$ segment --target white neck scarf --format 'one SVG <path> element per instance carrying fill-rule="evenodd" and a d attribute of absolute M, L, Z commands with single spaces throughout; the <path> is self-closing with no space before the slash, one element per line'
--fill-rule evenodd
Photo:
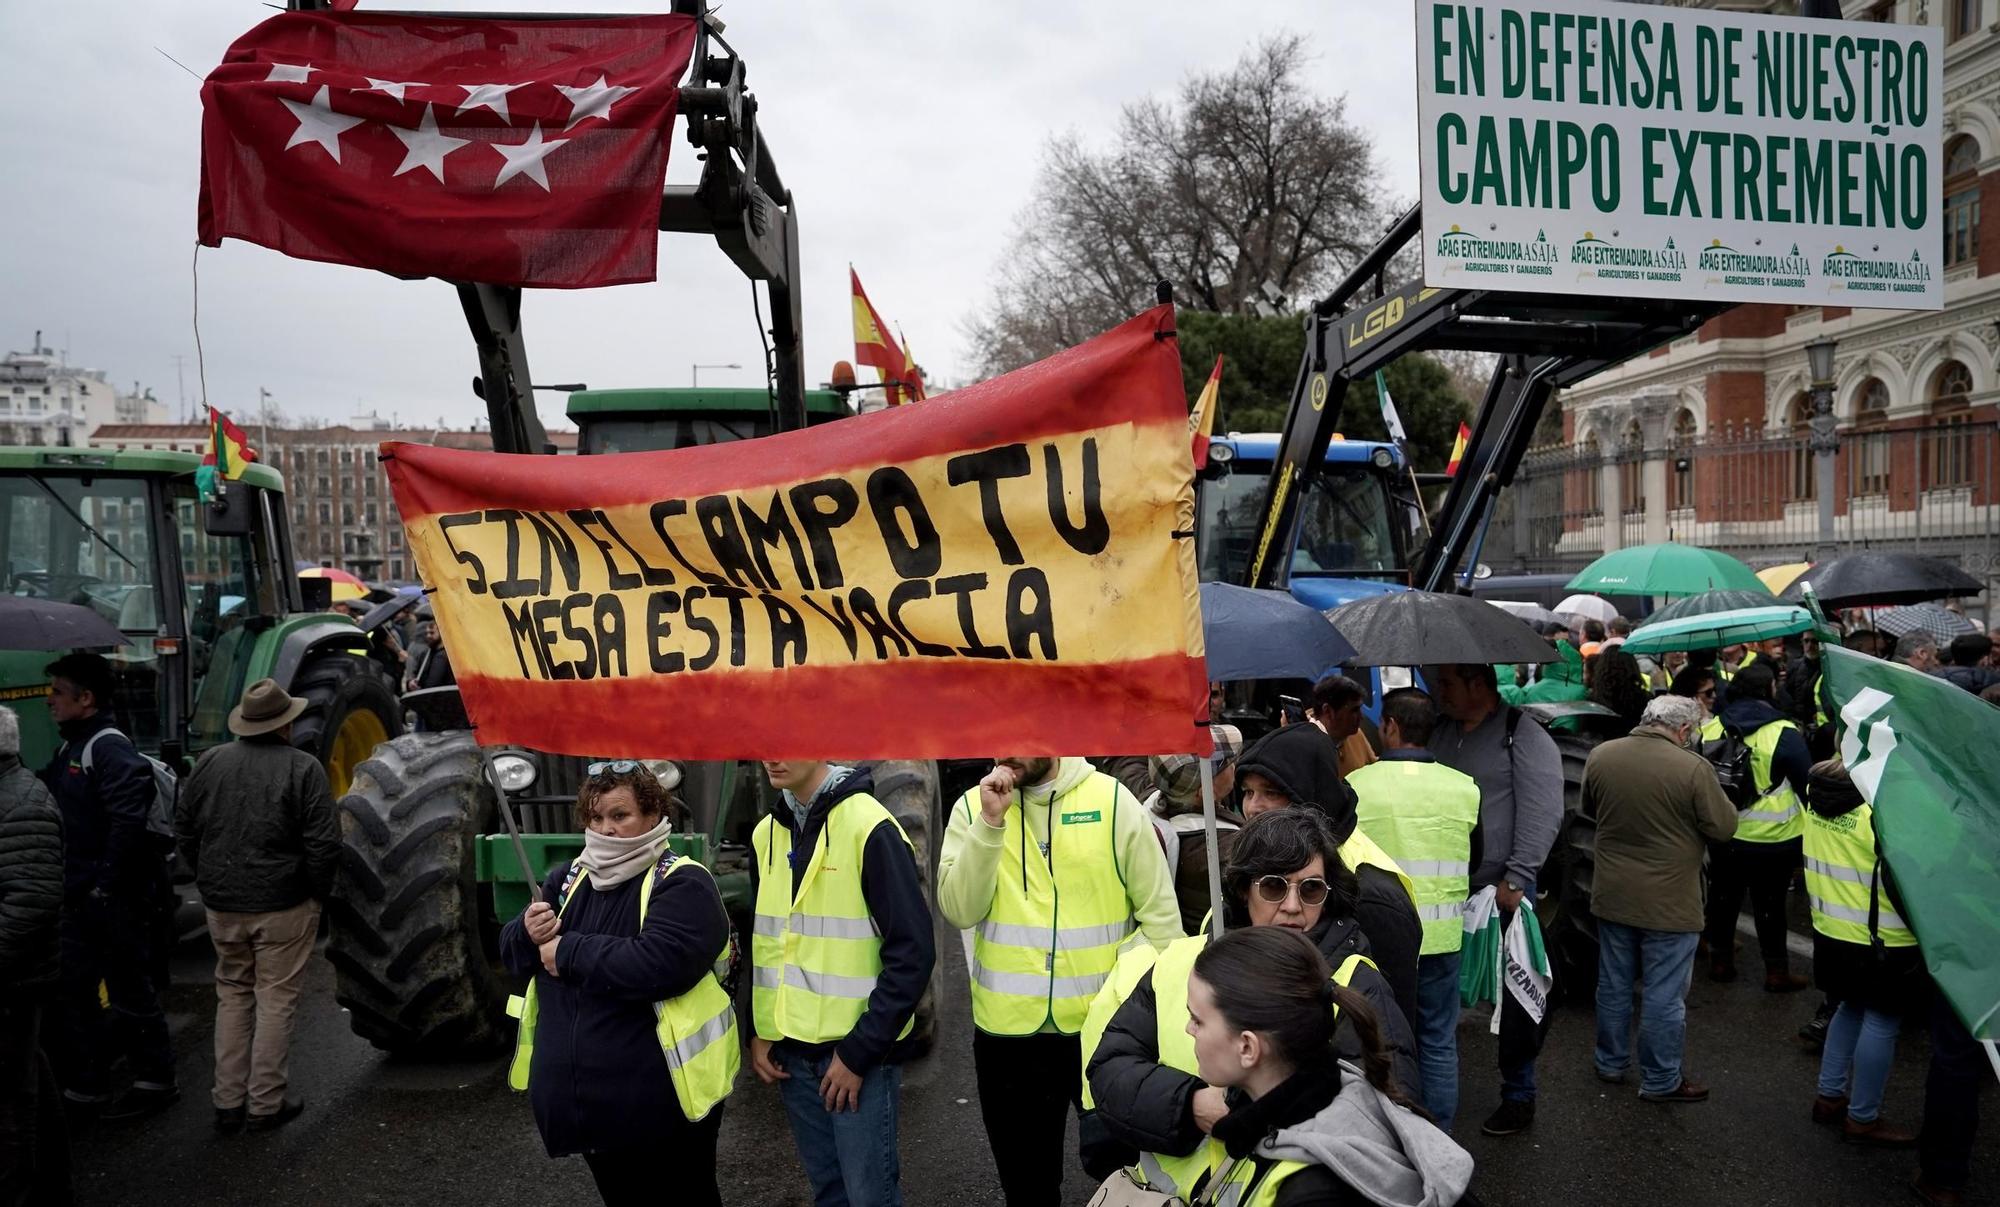
<path fill-rule="evenodd" d="M 636 837 L 624 838 L 602 835 L 594 831 L 586 831 L 582 862 L 594 885 L 600 889 L 613 887 L 634 877 L 657 862 L 671 832 L 671 821 L 663 817 L 654 828 Z"/>

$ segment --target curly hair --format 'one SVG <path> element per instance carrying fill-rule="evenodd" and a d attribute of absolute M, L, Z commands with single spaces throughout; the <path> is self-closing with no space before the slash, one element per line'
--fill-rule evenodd
<path fill-rule="evenodd" d="M 1330 890 L 1326 910 L 1335 917 L 1352 917 L 1360 896 L 1357 874 L 1345 865 L 1339 854 L 1340 844 L 1324 814 L 1314 808 L 1296 806 L 1265 812 L 1245 823 L 1234 836 L 1223 873 L 1227 925 L 1248 925 L 1248 900 L 1256 880 L 1266 875 L 1288 876 L 1306 867 L 1315 855 L 1320 856 Z"/>
<path fill-rule="evenodd" d="M 608 770 L 597 775 L 586 777 L 581 784 L 575 808 L 575 816 L 579 829 L 588 829 L 594 808 L 601 797 L 619 787 L 629 788 L 633 793 L 642 816 L 654 818 L 666 816 L 677 830 L 685 829 L 687 818 L 684 806 L 659 780 L 652 771 L 642 764 L 623 772 Z"/>
<path fill-rule="evenodd" d="M 1591 699 L 1617 713 L 1628 728 L 1639 724 L 1650 695 L 1636 657 L 1615 647 L 1597 654 Z"/>

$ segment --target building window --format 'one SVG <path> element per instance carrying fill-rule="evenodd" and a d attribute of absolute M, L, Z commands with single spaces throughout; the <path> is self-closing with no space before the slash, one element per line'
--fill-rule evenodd
<path fill-rule="evenodd" d="M 342 522 L 343 526 L 352 526 L 355 522 L 355 514 L 354 507 L 350 504 L 344 504 L 342 508 Z"/>
<path fill-rule="evenodd" d="M 1894 22 L 1894 0 L 1878 0 L 1878 2 L 1858 16 L 1858 20 L 1882 23 Z"/>
<path fill-rule="evenodd" d="M 403 568 L 403 562 L 401 558 L 390 559 L 390 578 L 393 580 L 400 580 L 404 577 Z"/>
<path fill-rule="evenodd" d="M 1694 507 L 1692 450 L 1696 439 L 1696 425 L 1693 412 L 1683 407 L 1676 415 L 1669 436 L 1670 473 L 1669 480 L 1669 510 L 1675 510 Z"/>
<path fill-rule="evenodd" d="M 1887 386 L 1878 378 L 1869 378 L 1858 391 L 1854 428 L 1850 441 L 1854 448 L 1850 456 L 1850 494 L 1871 495 L 1887 493 L 1890 475 L 1890 434 L 1886 428 L 1890 400 Z"/>
<path fill-rule="evenodd" d="M 1621 514 L 1628 515 L 1643 512 L 1645 505 L 1642 476 L 1643 470 L 1642 463 L 1644 440 L 1640 425 L 1635 421 L 1627 428 L 1621 444 L 1619 463 L 1620 505 Z"/>
<path fill-rule="evenodd" d="M 351 465 L 353 460 L 353 451 L 349 448 L 344 448 L 340 450 L 340 461 L 343 466 Z"/>
<path fill-rule="evenodd" d="M 318 523 L 324 525 L 330 524 L 331 519 L 330 504 L 326 502 L 320 502 L 318 505 L 317 515 Z"/>
<path fill-rule="evenodd" d="M 353 477 L 349 476 L 343 476 L 340 480 L 341 492 L 344 496 L 354 494 L 355 490 Z"/>
<path fill-rule="evenodd" d="M 1977 173 L 1980 149 L 1970 136 L 1960 135 L 1949 144 L 1945 151 L 1944 220 L 1944 262 L 1947 267 L 1977 262 L 1980 218 L 1980 182 Z"/>
<path fill-rule="evenodd" d="M 1815 454 L 1810 443 L 1811 432 L 1812 404 L 1810 394 L 1802 393 L 1795 397 L 1789 409 L 1789 430 L 1792 440 L 1789 456 L 1789 469 L 1786 498 L 1790 502 L 1806 502 L 1816 500 L 1817 471 Z"/>
<path fill-rule="evenodd" d="M 1977 31 L 1981 25 L 1983 0 L 1948 0 L 1949 8 L 1949 40 L 1955 41 Z"/>
<path fill-rule="evenodd" d="M 1930 393 L 1930 423 L 1932 427 L 1926 450 L 1925 488 L 1966 486 L 1972 483 L 1972 437 L 1970 425 L 1970 397 L 1972 386 L 1969 370 L 1961 362 L 1951 361 L 1940 367 L 1933 376 Z"/>

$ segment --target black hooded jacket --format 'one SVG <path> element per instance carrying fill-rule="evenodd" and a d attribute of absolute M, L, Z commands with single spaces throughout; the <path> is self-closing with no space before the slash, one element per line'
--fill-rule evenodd
<path fill-rule="evenodd" d="M 777 1056 L 800 1055 L 813 1059 L 835 1052 L 851 1072 L 864 1076 L 882 1061 L 900 1062 L 908 1052 L 897 1037 L 915 1009 L 931 975 L 936 956 L 933 922 L 913 853 L 895 823 L 885 820 L 871 833 L 865 845 L 861 873 L 863 894 L 880 938 L 882 968 L 863 1016 L 843 1040 L 820 1044 L 781 1040 Z M 793 832 L 790 878 L 794 898 L 832 810 L 842 801 L 858 795 L 872 795 L 874 784 L 869 768 L 856 769 L 814 801 L 807 817 L 804 835 L 799 835 L 791 808 L 780 796 L 772 808 L 773 823 Z M 758 866 L 757 877 L 782 874 L 785 869 Z"/>
<path fill-rule="evenodd" d="M 1206 1084 L 1197 1076 L 1160 1064 L 1157 1040 L 1158 1008 L 1152 973 L 1148 971 L 1114 1015 L 1085 1070 L 1099 1118 L 1112 1139 L 1134 1150 L 1181 1155 L 1191 1152 L 1203 1137 L 1192 1116 L 1192 1095 Z M 1383 974 L 1364 966 L 1357 968 L 1348 986 L 1366 998 L 1379 1017 L 1383 1040 L 1390 1047 L 1396 1080 L 1412 1092 L 1420 1085 L 1412 1033 Z M 1327 913 L 1309 935 L 1335 970 L 1351 955 L 1374 957 L 1355 917 L 1337 918 Z M 1339 1056 L 1360 1062 L 1360 1040 L 1351 1023 L 1343 1019 L 1336 1030 L 1334 1047 Z M 1113 1167 L 1136 1160 L 1136 1153 L 1123 1153 L 1107 1163 Z M 1087 1168 L 1100 1166 L 1086 1155 Z M 1230 926 L 1248 925 L 1232 918 Z"/>
<path fill-rule="evenodd" d="M 1245 749 L 1237 764 L 1238 783 L 1247 774 L 1257 774 L 1270 781 L 1296 804 L 1316 808 L 1329 818 L 1337 838 L 1344 843 L 1357 828 L 1357 796 L 1338 772 L 1337 749 L 1329 737 L 1312 724 L 1286 726 L 1255 741 Z M 1355 914 L 1372 950 L 1372 957 L 1388 981 L 1409 1028 L 1416 1028 L 1418 967 L 1423 927 L 1403 882 L 1385 870 L 1365 864 L 1354 869 L 1361 888 Z"/>
<path fill-rule="evenodd" d="M 1796 729 L 1782 732 L 1773 755 L 1771 770 L 1772 785 L 1787 780 L 1793 790 L 1803 798 L 1813 760 L 1805 739 Z M 1736 696 L 1722 709 L 1721 720 L 1724 727 L 1745 739 L 1769 725 L 1790 719 L 1772 701 Z"/>

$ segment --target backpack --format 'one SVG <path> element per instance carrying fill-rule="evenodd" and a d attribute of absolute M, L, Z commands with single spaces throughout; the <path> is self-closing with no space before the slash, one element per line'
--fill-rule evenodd
<path fill-rule="evenodd" d="M 1760 796 L 1755 784 L 1750 749 L 1743 737 L 1725 725 L 1721 737 L 1702 741 L 1698 752 L 1713 766 L 1724 794 L 1739 811 L 1752 805 Z"/>
<path fill-rule="evenodd" d="M 140 751 L 139 756 L 149 765 L 154 785 L 154 795 L 147 812 L 146 827 L 148 833 L 171 842 L 176 838 L 174 819 L 178 781 L 176 773 L 163 762 Z M 97 731 L 84 745 L 78 759 L 86 775 L 92 771 L 92 750 L 100 738 L 113 734 L 130 742 L 129 738 L 116 728 L 112 727 Z"/>

